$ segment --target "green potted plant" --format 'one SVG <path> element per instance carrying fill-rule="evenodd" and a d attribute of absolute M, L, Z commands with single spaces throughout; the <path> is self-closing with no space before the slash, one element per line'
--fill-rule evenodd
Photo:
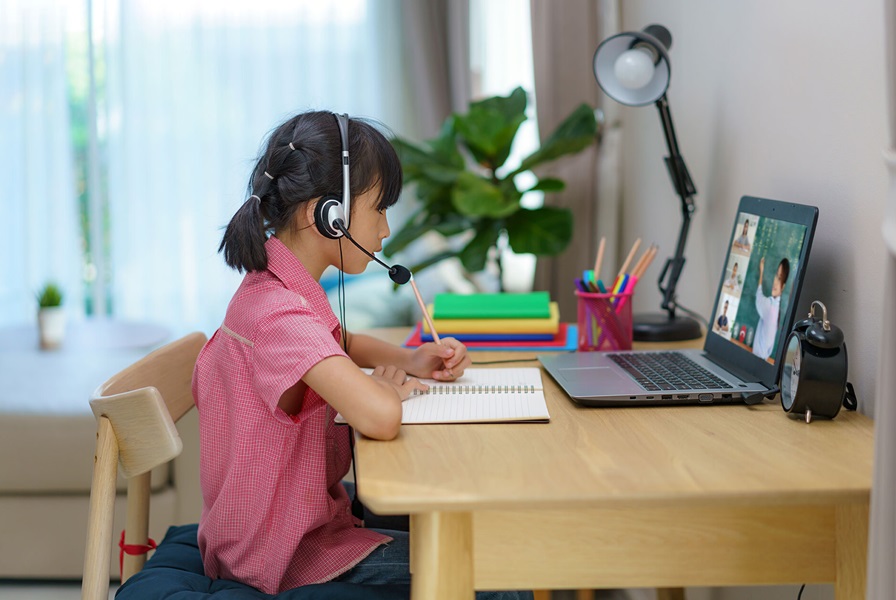
<path fill-rule="evenodd" d="M 525 158 L 514 168 L 505 168 L 517 130 L 526 119 L 527 96 L 523 88 L 516 88 L 508 97 L 496 96 L 472 103 L 467 114 L 452 114 L 445 122 L 435 138 L 419 144 L 397 137 L 391 139 L 403 165 L 405 183 L 415 185 L 419 206 L 383 248 L 387 257 L 399 252 L 428 232 L 433 231 L 450 240 L 449 250 L 437 252 L 410 266 L 411 272 L 419 272 L 448 258 L 458 257 L 467 273 L 480 272 L 486 267 L 491 249 L 496 247 L 503 235 L 514 252 L 550 256 L 560 254 L 569 244 L 573 229 L 573 214 L 568 208 L 546 207 L 530 209 L 520 204 L 524 194 L 531 191 L 556 192 L 565 188 L 564 181 L 554 178 L 541 178 L 524 190 L 518 189 L 515 176 L 563 156 L 580 152 L 596 141 L 597 125 L 593 109 L 584 104 L 575 109 L 548 138 L 540 148 Z M 499 285 L 503 291 L 503 270 L 499 252 L 493 252 L 499 274 Z"/>
<path fill-rule="evenodd" d="M 61 290 L 55 283 L 49 282 L 37 293 L 38 311 L 38 323 L 40 348 L 46 350 L 56 349 L 63 343 L 65 331 L 65 314 L 63 306 L 63 295 Z"/>

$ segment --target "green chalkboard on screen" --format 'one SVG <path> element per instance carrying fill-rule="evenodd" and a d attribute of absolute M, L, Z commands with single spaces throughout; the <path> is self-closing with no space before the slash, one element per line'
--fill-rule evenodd
<path fill-rule="evenodd" d="M 787 334 L 779 329 L 782 321 L 789 311 L 795 275 L 800 268 L 799 259 L 807 228 L 803 225 L 761 217 L 758 222 L 749 255 L 748 264 L 735 321 L 738 330 L 745 328 L 744 341 L 748 346 L 753 344 L 760 318 L 757 304 L 772 296 L 774 282 L 783 258 L 789 267 L 787 279 L 782 287 L 780 305 L 776 327 L 778 331 L 773 342 L 776 346 L 778 336 Z M 765 258 L 761 288 L 762 299 L 757 296 L 757 289 L 759 285 L 760 261 Z M 738 336 L 739 331 L 734 331 L 734 338 Z"/>

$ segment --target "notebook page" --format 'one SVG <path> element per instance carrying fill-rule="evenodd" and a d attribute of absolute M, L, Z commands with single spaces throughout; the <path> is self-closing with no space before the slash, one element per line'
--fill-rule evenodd
<path fill-rule="evenodd" d="M 513 421 L 548 421 L 549 417 L 544 395 L 540 389 L 533 392 L 515 393 L 423 394 L 416 396 L 412 396 L 402 403 L 402 424 L 441 423 L 509 422 Z"/>
<path fill-rule="evenodd" d="M 471 368 L 466 370 L 461 378 L 452 382 L 445 382 L 429 379 L 420 379 L 431 386 L 429 391 L 413 395 L 403 402 L 402 424 L 443 423 L 505 422 L 516 421 L 546 421 L 550 419 L 542 386 L 541 371 L 537 368 Z M 345 423 L 341 415 L 337 415 L 336 422 Z M 362 369 L 367 373 L 371 373 L 372 369 Z"/>

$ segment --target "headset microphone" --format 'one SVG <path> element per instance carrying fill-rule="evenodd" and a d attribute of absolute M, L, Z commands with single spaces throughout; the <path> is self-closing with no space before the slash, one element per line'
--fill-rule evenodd
<path fill-rule="evenodd" d="M 387 269 L 393 282 L 399 285 L 405 285 L 411 278 L 411 272 L 405 267 L 397 264 L 390 267 L 379 259 L 373 254 L 356 242 L 345 227 L 341 219 L 337 219 L 333 224 L 350 242 L 380 265 Z"/>

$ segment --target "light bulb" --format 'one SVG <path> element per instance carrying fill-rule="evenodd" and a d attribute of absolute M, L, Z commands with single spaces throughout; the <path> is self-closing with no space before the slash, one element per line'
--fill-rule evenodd
<path fill-rule="evenodd" d="M 622 53 L 617 59 L 614 66 L 614 74 L 621 85 L 629 89 L 638 89 L 643 87 L 650 82 L 653 77 L 655 68 L 652 55 L 647 49 L 639 48 L 635 48 Z"/>

